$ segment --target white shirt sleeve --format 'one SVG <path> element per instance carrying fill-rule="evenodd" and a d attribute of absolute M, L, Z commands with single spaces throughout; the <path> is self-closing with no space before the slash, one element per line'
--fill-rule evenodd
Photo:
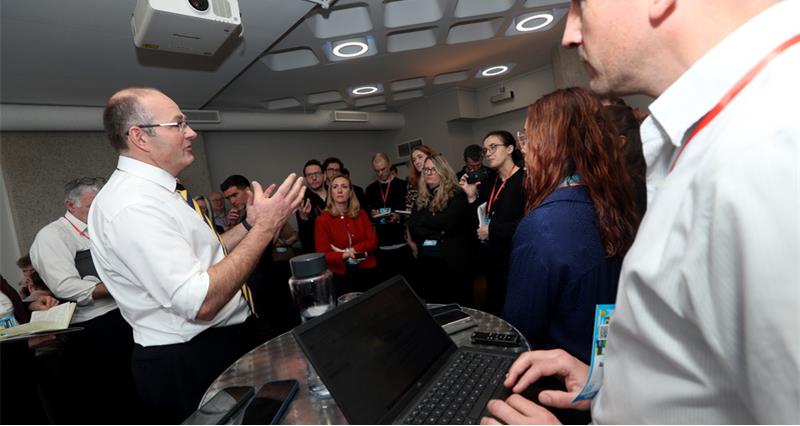
<path fill-rule="evenodd" d="M 106 227 L 105 235 L 109 250 L 116 252 L 116 258 L 124 264 L 118 266 L 120 270 L 125 269 L 136 275 L 134 281 L 144 287 L 149 295 L 161 306 L 188 320 L 194 320 L 206 296 L 209 285 L 209 275 L 193 251 L 192 244 L 178 230 L 185 226 L 171 214 L 169 210 L 150 203 L 137 203 L 126 208 L 110 220 L 110 226 Z"/>
<path fill-rule="evenodd" d="M 800 208 L 800 148 L 797 129 L 794 133 L 764 135 L 770 143 L 757 145 L 746 152 L 737 153 L 709 184 L 714 195 L 710 216 L 708 259 L 708 293 L 702 298 L 710 302 L 707 310 L 698 310 L 702 317 L 696 322 L 733 377 L 739 377 L 738 392 L 757 423 L 782 423 L 798 417 L 800 370 L 800 264 L 800 223 L 796 214 Z M 770 166 L 754 169 L 751 164 L 762 164 Z M 797 179 L 793 182 L 784 181 L 791 174 Z"/>
<path fill-rule="evenodd" d="M 62 234 L 57 227 L 48 225 L 38 233 L 30 250 L 30 254 L 32 265 L 45 283 L 57 298 L 77 302 L 80 306 L 93 303 L 92 293 L 100 279 L 93 277 L 81 278 L 75 264 L 76 247 L 69 240 L 70 236 Z"/>

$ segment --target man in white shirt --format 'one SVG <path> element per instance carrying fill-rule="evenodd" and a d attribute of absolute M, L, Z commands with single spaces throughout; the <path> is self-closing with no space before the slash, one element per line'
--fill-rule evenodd
<path fill-rule="evenodd" d="M 64 337 L 66 341 L 64 352 L 65 364 L 69 367 L 63 372 L 74 391 L 60 397 L 80 401 L 90 400 L 99 402 L 92 410 L 69 410 L 76 416 L 73 421 L 95 423 L 114 422 L 119 411 L 135 407 L 127 403 L 135 396 L 130 370 L 130 355 L 133 343 L 130 327 L 121 317 L 116 303 L 99 278 L 93 264 L 90 250 L 91 242 L 86 223 L 89 210 L 97 193 L 103 186 L 105 179 L 100 177 L 85 177 L 70 181 L 65 186 L 65 214 L 41 229 L 37 234 L 30 249 L 31 264 L 56 298 L 77 303 L 71 322 L 71 326 L 82 327 L 83 330 Z M 67 402 L 63 405 L 73 407 L 76 402 Z"/>
<path fill-rule="evenodd" d="M 292 173 L 276 191 L 274 184 L 265 190 L 256 182 L 252 182 L 253 196 L 247 207 L 247 219 L 219 236 L 213 230 L 207 217 L 202 217 L 185 201 L 190 198 L 175 178 L 193 162 L 192 141 L 198 135 L 186 124 L 186 117 L 175 102 L 159 91 L 151 88 L 129 88 L 113 94 L 104 110 L 104 126 L 112 145 L 120 155 L 117 169 L 97 196 L 89 214 L 93 254 L 101 278 L 117 301 L 123 316 L 133 328 L 134 345 L 132 367 L 138 392 L 158 423 L 180 423 L 196 408 L 205 390 L 218 375 L 241 355 L 260 342 L 253 339 L 248 289 L 243 284 L 268 244 L 299 205 L 303 195 L 303 182 Z"/>
<path fill-rule="evenodd" d="M 591 88 L 600 93 L 642 93 L 659 97 L 651 106 L 652 119 L 642 130 L 648 169 L 648 186 L 654 196 L 623 266 L 616 308 L 609 330 L 602 387 L 590 406 L 595 423 L 796 423 L 800 417 L 800 219 L 800 130 L 796 102 L 800 95 L 800 0 L 709 0 L 680 2 L 676 0 L 573 0 L 563 41 L 566 47 L 577 47 L 591 77 Z M 512 366 L 505 384 L 519 393 L 541 376 L 556 375 L 564 379 L 568 392 L 546 391 L 538 396 L 545 406 L 588 409 L 588 403 L 570 404 L 587 379 L 588 367 L 561 351 L 538 351 L 525 354 Z M 514 394 L 505 401 L 491 401 L 488 408 L 494 417 L 509 424 L 552 422 L 556 420 L 545 408 Z M 484 418 L 483 423 L 497 423 L 494 418 Z"/>

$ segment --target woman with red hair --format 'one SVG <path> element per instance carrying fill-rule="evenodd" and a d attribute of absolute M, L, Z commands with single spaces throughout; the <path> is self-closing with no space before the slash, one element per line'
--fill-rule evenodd
<path fill-rule="evenodd" d="M 524 147 L 526 170 L 527 215 L 520 223 L 513 239 L 504 317 L 524 334 L 534 348 L 541 349 L 561 348 L 586 363 L 590 361 L 595 305 L 615 302 L 622 259 L 634 239 L 639 219 L 633 200 L 632 184 L 626 172 L 623 148 L 612 121 L 598 98 L 583 88 L 570 88 L 557 91 L 543 97 L 529 107 L 525 125 Z"/>

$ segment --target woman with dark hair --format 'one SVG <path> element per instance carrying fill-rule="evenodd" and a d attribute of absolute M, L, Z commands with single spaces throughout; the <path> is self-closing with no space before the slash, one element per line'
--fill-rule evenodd
<path fill-rule="evenodd" d="M 624 147 L 625 159 L 628 173 L 631 179 L 634 191 L 634 199 L 636 207 L 640 217 L 644 216 L 647 206 L 647 190 L 645 178 L 646 174 L 646 163 L 643 154 L 642 142 L 640 135 L 640 122 L 632 108 L 626 105 L 613 104 L 605 107 L 609 113 Z"/>
<path fill-rule="evenodd" d="M 419 278 L 416 289 L 427 302 L 456 302 L 466 305 L 471 305 L 471 294 L 473 274 L 470 265 L 470 248 L 476 217 L 466 195 L 456 180 L 455 173 L 442 155 L 436 153 L 424 160 L 423 176 L 418 185 L 419 194 L 409 220 L 408 229 L 411 237 L 418 248 Z"/>
<path fill-rule="evenodd" d="M 534 348 L 541 349 L 562 348 L 585 363 L 590 361 L 595 305 L 615 302 L 622 259 L 632 243 L 639 220 L 634 206 L 631 183 L 627 173 L 623 151 L 615 128 L 599 99 L 583 88 L 570 88 L 557 91 L 543 97 L 529 107 L 525 127 L 527 141 L 525 148 L 527 214 L 518 227 L 513 239 L 504 317 L 524 334 Z"/>
<path fill-rule="evenodd" d="M 472 204 L 478 199 L 483 203 L 478 209 L 478 214 L 483 216 L 476 231 L 478 239 L 482 242 L 479 249 L 480 255 L 480 262 L 484 264 L 487 281 L 487 297 L 485 310 L 499 316 L 503 309 L 506 290 L 509 257 L 511 249 L 511 241 L 517 226 L 525 213 L 524 172 L 521 168 L 522 154 L 517 148 L 517 141 L 508 131 L 496 130 L 487 134 L 483 140 L 483 153 L 484 163 L 497 173 L 490 187 L 478 187 L 481 182 L 468 183 L 466 175 L 462 176 L 460 183 Z"/>
<path fill-rule="evenodd" d="M 333 274 L 337 296 L 354 291 L 363 291 L 376 284 L 374 279 L 377 263 L 374 255 L 377 248 L 377 237 L 367 213 L 362 209 L 354 193 L 349 177 L 341 175 L 332 178 L 329 186 L 325 211 L 315 221 L 315 239 L 316 251 L 324 253 L 328 267 Z"/>

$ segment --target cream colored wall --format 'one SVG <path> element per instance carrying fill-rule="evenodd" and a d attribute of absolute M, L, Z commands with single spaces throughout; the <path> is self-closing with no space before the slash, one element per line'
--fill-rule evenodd
<path fill-rule="evenodd" d="M 102 132 L 1 132 L 0 137 L 0 148 L 2 152 L 2 168 L 5 192 L 9 200 L 10 217 L 4 220 L 3 226 L 10 224 L 16 231 L 18 242 L 17 246 L 20 253 L 26 253 L 38 230 L 64 213 L 63 187 L 66 182 L 77 177 L 90 176 L 109 177 L 116 167 L 117 155 Z M 181 178 L 193 192 L 206 192 L 211 188 L 203 140 L 199 137 L 194 143 L 195 163 L 181 174 Z M 10 273 L 3 263 L 3 274 Z"/>

